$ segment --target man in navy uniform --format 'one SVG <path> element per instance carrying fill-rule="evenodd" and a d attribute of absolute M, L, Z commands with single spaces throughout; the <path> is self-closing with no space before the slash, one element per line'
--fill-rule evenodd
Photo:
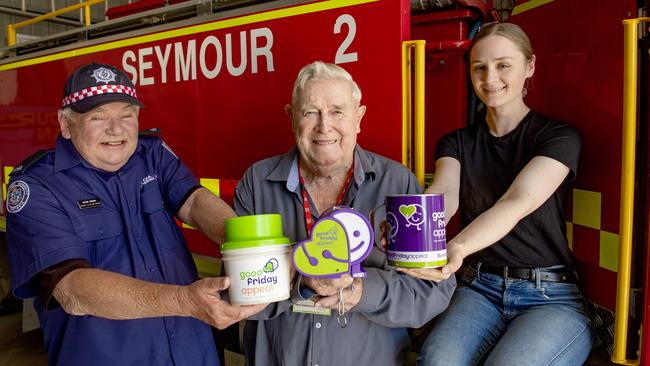
<path fill-rule="evenodd" d="M 7 197 L 7 225 L 13 292 L 19 298 L 34 297 L 50 365 L 219 365 L 210 325 L 220 329 L 260 311 L 264 306 L 233 306 L 219 296 L 229 285 L 229 278 L 206 278 L 199 281 L 193 259 L 173 216 L 199 229 L 216 243 L 225 240 L 224 220 L 235 215 L 229 206 L 200 185 L 188 169 L 160 138 L 138 135 L 138 113 L 142 104 L 137 97 L 135 87 L 123 71 L 110 65 L 92 63 L 78 68 L 66 81 L 61 109 L 57 112 L 61 133 L 53 150 L 42 152 L 25 161 L 12 172 Z"/>

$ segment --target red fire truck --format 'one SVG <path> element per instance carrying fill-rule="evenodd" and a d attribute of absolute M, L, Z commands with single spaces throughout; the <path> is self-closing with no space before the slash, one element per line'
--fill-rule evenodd
<path fill-rule="evenodd" d="M 582 291 L 598 307 L 600 339 L 613 350 L 612 361 L 621 364 L 650 364 L 650 347 L 646 320 L 650 314 L 648 237 L 650 203 L 648 105 L 650 80 L 648 57 L 649 42 L 645 0 L 594 1 L 590 0 L 370 0 L 274 1 L 145 0 L 107 10 L 107 20 L 52 36 L 0 48 L 0 158 L 3 200 L 10 171 L 35 151 L 52 147 L 59 130 L 56 114 L 66 76 L 81 64 L 96 61 L 118 65 L 131 76 L 145 105 L 140 118 L 142 129 L 156 129 L 206 186 L 230 203 L 237 180 L 252 162 L 287 151 L 294 139 L 282 107 L 290 101 L 293 79 L 301 66 L 316 59 L 339 64 L 351 72 L 360 85 L 367 110 L 358 142 L 365 148 L 403 162 L 413 170 L 424 185 L 434 172 L 433 149 L 440 134 L 468 124 L 477 103 L 467 79 L 466 49 L 481 23 L 504 20 L 522 25 L 531 38 L 539 62 L 525 101 L 533 108 L 571 122 L 582 130 L 584 144 L 580 168 L 566 216 L 570 245 L 579 263 Z M 216 247 L 195 230 L 187 226 L 184 230 L 201 273 L 210 275 L 217 267 L 219 254 Z M 8 40 L 12 43 L 20 25 L 8 28 Z M 614 340 L 608 338 L 607 326 L 616 324 Z"/>

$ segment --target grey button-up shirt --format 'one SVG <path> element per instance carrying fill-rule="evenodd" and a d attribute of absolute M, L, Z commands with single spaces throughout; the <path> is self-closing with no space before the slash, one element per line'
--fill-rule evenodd
<path fill-rule="evenodd" d="M 363 294 L 361 300 L 348 314 L 348 325 L 344 329 L 338 324 L 334 310 L 330 316 L 297 313 L 292 311 L 292 302 L 287 300 L 271 304 L 246 324 L 244 340 L 247 365 L 317 365 L 326 366 L 403 365 L 405 351 L 409 343 L 406 327 L 420 327 L 447 307 L 456 284 L 455 277 L 439 283 L 417 279 L 397 272 L 387 265 L 385 255 L 376 248 L 362 264 L 369 275 L 363 279 Z M 235 190 L 235 209 L 239 215 L 278 213 L 282 215 L 284 233 L 293 243 L 307 238 L 297 163 L 297 148 L 285 154 L 266 159 L 252 165 L 245 173 Z M 357 145 L 355 149 L 354 178 L 342 202 L 368 216 L 371 210 L 382 204 L 387 194 L 421 193 L 421 188 L 412 173 L 397 162 L 363 150 Z"/>

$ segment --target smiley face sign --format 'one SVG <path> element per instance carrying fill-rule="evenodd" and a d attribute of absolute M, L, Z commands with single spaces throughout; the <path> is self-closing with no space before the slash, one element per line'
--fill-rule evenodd
<path fill-rule="evenodd" d="M 343 206 L 336 206 L 326 212 L 315 224 L 309 238 L 298 243 L 293 249 L 293 260 L 296 270 L 305 275 L 313 277 L 324 277 L 337 278 L 349 272 L 353 277 L 363 277 L 367 275 L 361 266 L 361 262 L 370 254 L 374 241 L 374 235 L 371 225 L 365 217 L 357 211 Z"/>

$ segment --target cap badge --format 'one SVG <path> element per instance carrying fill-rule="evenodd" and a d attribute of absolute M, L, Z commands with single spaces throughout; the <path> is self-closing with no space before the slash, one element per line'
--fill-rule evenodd
<path fill-rule="evenodd" d="M 97 69 L 96 69 L 91 76 L 94 78 L 97 84 L 102 83 L 108 84 L 110 82 L 116 82 L 116 73 L 108 68 L 101 67 Z"/>

